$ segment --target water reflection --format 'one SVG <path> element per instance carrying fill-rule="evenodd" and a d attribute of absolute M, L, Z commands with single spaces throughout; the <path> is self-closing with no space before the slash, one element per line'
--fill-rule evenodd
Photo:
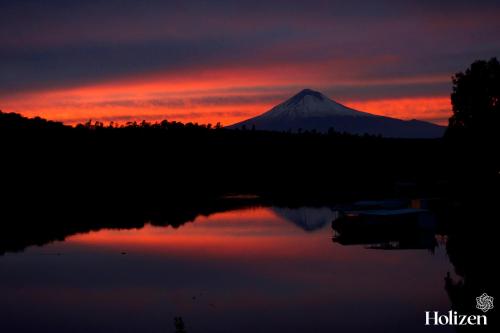
<path fill-rule="evenodd" d="M 0 305 L 0 332 L 111 332 L 174 332 L 173 317 L 182 318 L 186 332 L 401 332 L 420 332 L 422 327 L 422 315 L 428 308 L 447 312 L 450 306 L 443 284 L 443 278 L 451 268 L 443 247 L 438 246 L 434 255 L 420 251 L 376 251 L 358 245 L 346 246 L 331 242 L 332 232 L 328 221 L 337 214 L 330 208 L 304 208 L 299 210 L 261 207 L 232 210 L 198 217 L 194 221 L 179 228 L 146 224 L 143 228 L 126 230 L 108 229 L 70 236 L 66 240 L 41 247 L 30 247 L 24 253 L 7 254 L 0 258 L 0 291 L 4 300 Z"/>

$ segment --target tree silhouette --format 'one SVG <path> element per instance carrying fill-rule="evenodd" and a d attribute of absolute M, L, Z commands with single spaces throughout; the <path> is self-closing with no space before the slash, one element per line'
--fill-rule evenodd
<path fill-rule="evenodd" d="M 451 100 L 453 108 L 453 114 L 449 121 L 448 136 L 466 136 L 473 135 L 476 137 L 486 137 L 490 138 L 494 135 L 497 139 L 500 132 L 500 63 L 495 57 L 488 61 L 480 60 L 475 62 L 464 72 L 456 73 L 453 77 L 453 91 L 451 95 Z"/>

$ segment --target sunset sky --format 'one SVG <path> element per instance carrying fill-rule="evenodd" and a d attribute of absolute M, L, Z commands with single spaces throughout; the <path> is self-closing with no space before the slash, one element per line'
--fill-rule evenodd
<path fill-rule="evenodd" d="M 433 0 L 407 1 L 401 0 L 299 1 L 295 0 L 261 1 L 212 0 L 208 1 L 122 0 L 0 0 L 0 109 L 6 112 L 17 112 L 27 116 L 38 115 L 72 124 L 90 119 L 103 121 L 158 120 L 162 119 L 230 124 L 260 114 L 304 88 L 316 89 L 339 102 L 363 111 L 408 119 L 416 118 L 445 124 L 450 112 L 451 75 L 464 69 L 475 60 L 500 56 L 500 0 Z"/>

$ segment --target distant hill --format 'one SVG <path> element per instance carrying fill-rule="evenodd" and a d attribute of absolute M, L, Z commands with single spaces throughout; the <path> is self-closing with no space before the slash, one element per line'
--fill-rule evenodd
<path fill-rule="evenodd" d="M 332 129 L 339 132 L 345 132 L 353 134 L 363 134 L 380 135 L 384 137 L 403 138 L 438 138 L 443 136 L 446 127 L 418 120 L 411 120 L 407 121 L 390 117 L 380 116 L 355 110 L 347 107 L 330 99 L 321 93 L 310 89 L 305 89 L 284 102 L 274 107 L 270 110 L 258 116 L 232 125 L 228 127 L 233 129 L 245 127 L 249 129 L 254 127 L 259 130 L 284 131 L 290 131 L 295 132 L 299 131 L 314 130 L 325 133 Z"/>

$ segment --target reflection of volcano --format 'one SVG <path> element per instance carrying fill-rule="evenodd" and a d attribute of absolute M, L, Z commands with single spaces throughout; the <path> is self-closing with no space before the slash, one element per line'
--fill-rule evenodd
<path fill-rule="evenodd" d="M 288 208 L 280 207 L 272 207 L 271 209 L 279 216 L 293 223 L 298 226 L 304 230 L 308 231 L 312 231 L 320 229 L 326 225 L 330 223 L 338 217 L 338 212 L 326 207 L 317 208 L 315 207 Z"/>

